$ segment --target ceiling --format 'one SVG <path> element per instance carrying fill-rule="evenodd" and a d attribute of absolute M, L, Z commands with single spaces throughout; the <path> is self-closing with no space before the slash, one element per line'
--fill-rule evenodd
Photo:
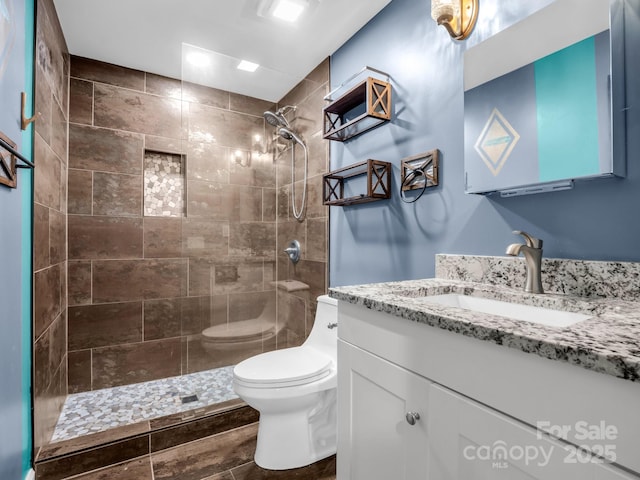
<path fill-rule="evenodd" d="M 294 24 L 258 14 L 259 4 L 266 0 L 54 0 L 70 53 L 81 56 L 174 78 L 195 81 L 209 86 L 271 101 L 279 100 L 325 58 L 333 53 L 392 0 L 308 0 L 309 6 L 301 18 Z M 200 71 L 186 62 L 182 63 L 182 53 L 195 48 L 213 52 L 207 73 Z M 261 65 L 254 73 L 238 70 L 236 66 L 241 58 Z"/>

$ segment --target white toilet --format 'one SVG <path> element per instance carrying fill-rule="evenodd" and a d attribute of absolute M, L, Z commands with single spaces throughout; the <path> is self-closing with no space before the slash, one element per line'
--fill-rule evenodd
<path fill-rule="evenodd" d="M 336 453 L 336 398 L 337 374 L 337 301 L 325 295 L 319 297 L 314 325 L 309 336 L 302 346 L 263 353 L 243 361 L 235 366 L 233 385 L 235 392 L 248 404 L 260 412 L 260 417 L 255 462 L 260 467 L 273 470 L 284 470 L 305 466 Z"/>

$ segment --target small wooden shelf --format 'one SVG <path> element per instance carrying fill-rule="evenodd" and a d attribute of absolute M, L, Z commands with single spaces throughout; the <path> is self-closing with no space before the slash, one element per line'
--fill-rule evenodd
<path fill-rule="evenodd" d="M 378 160 L 369 159 L 365 161 L 342 168 L 328 173 L 323 176 L 323 204 L 331 206 L 345 206 L 366 203 L 390 198 L 391 194 L 390 186 L 391 176 L 391 163 Z M 353 178 L 366 176 L 366 192 L 345 198 L 345 183 Z"/>
<path fill-rule="evenodd" d="M 344 141 L 354 137 L 390 120 L 391 116 L 391 84 L 382 80 L 371 77 L 367 78 L 352 88 L 323 109 L 324 126 L 323 131 L 323 138 L 338 141 Z"/>

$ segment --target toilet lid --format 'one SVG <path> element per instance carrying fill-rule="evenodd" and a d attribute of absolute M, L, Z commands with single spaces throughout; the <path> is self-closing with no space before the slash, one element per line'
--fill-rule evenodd
<path fill-rule="evenodd" d="M 222 343 L 229 342 L 246 342 L 254 340 L 258 340 L 265 334 L 272 334 L 274 330 L 274 325 L 266 323 L 262 320 L 254 319 L 247 320 L 218 325 L 206 328 L 202 333 L 205 340 L 212 342 L 218 342 Z"/>
<path fill-rule="evenodd" d="M 242 382 L 259 384 L 298 383 L 306 383 L 325 376 L 329 373 L 333 362 L 331 358 L 313 349 L 302 347 L 296 347 L 268 352 L 252 357 L 237 364 L 234 369 L 234 376 Z"/>

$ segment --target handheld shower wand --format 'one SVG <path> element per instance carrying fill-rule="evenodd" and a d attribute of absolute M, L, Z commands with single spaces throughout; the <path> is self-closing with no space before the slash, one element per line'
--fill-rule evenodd
<path fill-rule="evenodd" d="M 308 163 L 308 150 L 306 145 L 302 139 L 293 131 L 289 128 L 285 127 L 278 128 L 278 134 L 283 138 L 292 142 L 291 151 L 291 179 L 292 209 L 294 217 L 297 220 L 302 221 L 305 206 L 306 198 L 307 169 Z M 295 187 L 296 182 L 295 175 L 295 145 L 298 144 L 302 146 L 304 151 L 304 163 L 303 186 L 302 199 L 300 209 L 297 209 L 295 199 L 296 198 Z"/>
<path fill-rule="evenodd" d="M 275 111 L 265 111 L 263 115 L 265 120 L 271 125 L 277 129 L 278 135 L 286 140 L 291 141 L 291 198 L 292 209 L 294 218 L 299 221 L 302 221 L 304 213 L 306 198 L 307 170 L 308 166 L 308 150 L 306 145 L 299 135 L 290 128 L 290 124 L 284 115 L 288 111 L 297 109 L 297 106 L 287 105 Z M 297 208 L 295 200 L 296 196 L 295 189 L 295 144 L 302 145 L 304 152 L 304 173 L 302 199 L 300 209 Z"/>

